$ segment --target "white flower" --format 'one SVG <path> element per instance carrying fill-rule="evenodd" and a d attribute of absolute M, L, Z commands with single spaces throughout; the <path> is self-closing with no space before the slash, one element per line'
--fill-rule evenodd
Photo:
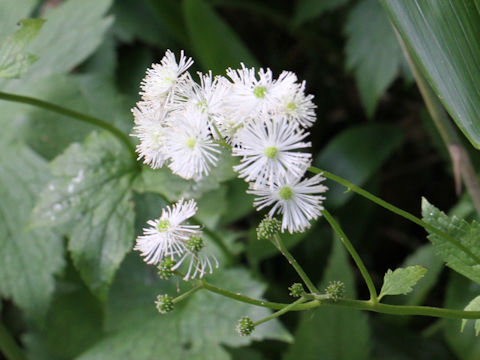
<path fill-rule="evenodd" d="M 197 277 L 202 278 L 207 273 L 212 274 L 214 268 L 218 268 L 218 261 L 215 256 L 211 255 L 211 256 L 201 253 L 196 254 L 190 251 L 186 251 L 183 256 L 173 268 L 172 266 L 172 270 L 178 269 L 183 262 L 189 263 L 184 279 L 185 280 L 193 279 Z"/>
<path fill-rule="evenodd" d="M 305 95 L 305 80 L 301 84 L 297 84 L 280 96 L 278 100 L 277 113 L 285 116 L 290 120 L 305 128 L 311 127 L 316 120 L 315 110 L 316 106 L 311 100 L 315 97 L 312 95 Z"/>
<path fill-rule="evenodd" d="M 169 167 L 174 173 L 186 179 L 193 179 L 198 180 L 209 173 L 211 167 L 216 165 L 218 158 L 216 154 L 220 154 L 219 146 L 213 140 L 210 134 L 208 122 L 202 117 L 197 116 L 196 114 L 188 111 L 174 113 L 174 118 L 168 132 L 168 142 L 167 149 L 168 155 L 171 160 Z"/>
<path fill-rule="evenodd" d="M 320 216 L 323 209 L 322 201 L 326 198 L 320 195 L 311 195 L 323 193 L 328 189 L 319 183 L 326 179 L 319 174 L 310 178 L 300 181 L 302 179 L 289 176 L 280 179 L 274 183 L 269 185 L 263 185 L 247 191 L 249 193 L 258 196 L 254 201 L 254 206 L 259 210 L 271 205 L 273 206 L 268 215 L 271 217 L 277 212 L 283 215 L 281 228 L 283 232 L 286 228 L 290 233 L 297 232 L 301 232 L 310 227 L 310 220 L 316 219 Z"/>
<path fill-rule="evenodd" d="M 193 200 L 186 202 L 182 199 L 171 207 L 169 206 L 162 210 L 161 218 L 154 220 L 150 220 L 146 223 L 151 226 L 148 228 L 144 228 L 144 234 L 138 237 L 134 249 L 141 252 L 141 256 L 145 257 L 144 261 L 150 264 L 156 264 L 164 258 L 169 257 L 173 259 L 183 255 L 186 250 L 186 242 L 193 236 L 200 236 L 201 233 L 199 225 L 188 225 L 183 222 L 195 215 L 197 208 L 196 202 Z"/>
<path fill-rule="evenodd" d="M 152 101 L 163 102 L 168 96 L 173 87 L 182 79 L 181 76 L 193 63 L 193 59 L 185 57 L 183 50 L 181 52 L 179 62 L 176 61 L 175 56 L 170 50 L 167 50 L 160 64 L 152 64 L 151 68 L 147 69 L 147 73 L 141 84 L 142 93 L 141 93 L 143 100 Z"/>
<path fill-rule="evenodd" d="M 284 118 L 269 118 L 264 121 L 249 122 L 246 126 L 239 130 L 235 136 L 235 146 L 232 151 L 234 156 L 242 156 L 241 163 L 233 168 L 239 173 L 241 178 L 245 178 L 246 181 L 251 181 L 256 184 L 263 184 L 276 181 L 277 178 L 283 178 L 289 173 L 295 177 L 301 178 L 310 164 L 311 158 L 311 154 L 294 151 L 303 148 L 310 147 L 312 143 L 301 141 L 309 134 L 300 129 L 294 124 L 289 122 Z"/>

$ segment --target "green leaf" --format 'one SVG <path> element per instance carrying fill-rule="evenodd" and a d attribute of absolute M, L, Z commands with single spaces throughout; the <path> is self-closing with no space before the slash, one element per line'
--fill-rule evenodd
<path fill-rule="evenodd" d="M 448 111 L 460 129 L 476 148 L 480 148 L 480 92 L 478 92 L 478 80 L 480 76 L 480 67 L 477 62 L 480 57 L 480 2 L 476 0 L 446 0 L 442 1 L 430 0 L 413 0 L 409 1 L 387 0 L 380 0 L 413 58 Z"/>
<path fill-rule="evenodd" d="M 216 74 L 224 74 L 226 69 L 230 67 L 238 68 L 241 61 L 248 66 L 258 66 L 258 62 L 239 37 L 228 25 L 222 18 L 218 16 L 209 4 L 203 0 L 184 0 L 183 6 L 186 23 L 189 34 L 195 54 L 205 70 L 211 70 Z"/>
<path fill-rule="evenodd" d="M 240 337 L 235 330 L 236 321 L 245 314 L 256 320 L 270 313 L 267 310 L 242 303 L 205 291 L 200 291 L 178 304 L 172 312 L 166 315 L 161 315 L 155 310 L 154 300 L 158 294 L 169 293 L 175 297 L 175 286 L 173 282 L 157 281 L 152 268 L 140 262 L 138 254 L 134 254 L 125 261 L 112 288 L 107 307 L 106 327 L 110 335 L 98 342 L 95 346 L 78 358 L 78 360 L 87 360 L 113 358 L 120 360 L 127 359 L 148 360 L 160 357 L 171 360 L 200 359 L 208 360 L 212 359 L 221 360 L 232 358 L 221 344 L 235 347 L 249 344 L 253 340 L 272 339 L 291 341 L 291 337 L 278 321 L 269 322 L 258 327 L 250 338 Z M 253 297 L 260 297 L 266 287 L 252 278 L 245 269 L 238 268 L 218 271 L 207 280 L 218 286 Z"/>
<path fill-rule="evenodd" d="M 347 0 L 301 0 L 296 3 L 295 13 L 292 22 L 292 26 L 297 26 L 307 21 L 314 19 L 319 16 L 328 11 L 334 10 L 349 2 Z"/>
<path fill-rule="evenodd" d="M 441 230 L 452 236 L 456 242 L 452 243 L 444 238 L 430 232 L 428 238 L 434 246 L 439 256 L 445 261 L 447 266 L 451 267 L 452 269 L 474 281 L 480 284 L 480 264 L 477 260 L 480 256 L 480 246 L 479 242 L 480 224 L 474 221 L 470 224 L 463 220 L 455 216 L 450 217 L 432 205 L 424 198 L 422 200 L 422 215 L 424 221 L 440 230 Z"/>
<path fill-rule="evenodd" d="M 82 144 L 73 144 L 61 155 L 52 162 L 51 167 L 54 177 L 42 193 L 33 214 L 33 224 L 54 227 L 62 227 L 69 236 L 68 248 L 71 253 L 74 264 L 91 290 L 101 298 L 105 298 L 110 284 L 120 263 L 131 248 L 134 235 L 134 216 L 131 187 L 135 174 L 130 155 L 126 152 L 125 147 L 109 134 L 93 134 Z"/>
<path fill-rule="evenodd" d="M 32 54 L 24 52 L 25 47 L 35 38 L 43 25 L 44 20 L 40 19 L 24 19 L 19 21 L 20 28 L 11 36 L 6 38 L 0 45 L 0 77 L 9 78 L 16 78 L 21 76 L 38 58 L 38 57 Z"/>
<path fill-rule="evenodd" d="M 32 43 L 30 48 L 33 53 L 39 56 L 39 60 L 30 68 L 30 73 L 35 76 L 53 73 L 66 73 L 83 61 L 99 46 L 106 31 L 112 23 L 112 17 L 105 18 L 104 15 L 111 5 L 112 0 L 68 0 L 56 7 L 45 15 L 46 22 L 40 34 Z"/>
<path fill-rule="evenodd" d="M 476 360 L 480 358 L 480 343 L 474 335 L 474 322 L 467 323 L 463 332 L 460 331 L 462 322 L 459 320 L 449 320 L 445 319 L 443 328 L 446 342 L 459 360 Z M 480 295 L 480 286 L 466 278 L 454 272 L 450 272 L 446 290 L 444 307 L 455 309 L 462 309 L 474 298 Z"/>
<path fill-rule="evenodd" d="M 18 19 L 28 18 L 34 8 L 38 4 L 38 0 L 2 0 L 0 3 L 0 42 L 4 40 L 8 35 L 16 31 Z"/>
<path fill-rule="evenodd" d="M 322 307 L 302 314 L 299 326 L 294 333 L 296 341 L 288 350 L 283 360 L 301 359 L 306 360 L 328 359 L 343 360 L 356 360 L 371 359 L 370 352 L 370 332 L 366 314 L 352 309 L 332 307 Z M 334 237 L 332 250 L 322 283 L 319 288 L 324 289 L 330 281 L 339 280 L 345 283 L 345 294 L 347 298 L 355 298 L 355 286 L 354 275 L 349 264 L 348 256 L 339 239 Z"/>
<path fill-rule="evenodd" d="M 405 295 L 413 290 L 413 286 L 424 276 L 428 269 L 418 265 L 402 268 L 398 268 L 393 271 L 389 269 L 384 277 L 384 282 L 380 292 L 379 299 L 386 295 L 399 295 L 401 294 Z"/>
<path fill-rule="evenodd" d="M 434 247 L 430 244 L 425 244 L 419 248 L 403 262 L 403 267 L 408 267 L 417 264 L 423 266 L 428 270 L 421 282 L 416 285 L 412 292 L 399 299 L 404 305 L 420 305 L 423 301 L 428 293 L 435 284 L 443 268 L 443 262 L 436 256 Z"/>
<path fill-rule="evenodd" d="M 338 135 L 321 151 L 319 157 L 315 160 L 315 164 L 322 168 L 345 178 L 360 186 L 366 183 L 374 174 L 394 151 L 402 144 L 403 139 L 403 135 L 398 127 L 381 124 L 368 124 L 349 128 Z M 339 207 L 345 204 L 352 194 L 346 193 L 346 188 L 330 181 L 327 186 L 329 187 L 327 199 L 327 206 L 334 207 Z"/>
<path fill-rule="evenodd" d="M 58 273 L 63 266 L 63 246 L 60 237 L 49 231 L 27 229 L 26 225 L 30 215 L 38 193 L 48 179 L 48 169 L 44 161 L 26 147 L 18 144 L 6 146 L 2 143 L 0 153 L 0 292 L 3 297 L 11 298 L 15 304 L 25 311 L 28 317 L 41 321 L 48 307 L 54 288 L 54 274 Z"/>
<path fill-rule="evenodd" d="M 363 0 L 354 6 L 349 14 L 345 24 L 344 31 L 347 37 L 345 49 L 347 69 L 353 72 L 363 105 L 369 118 L 373 116 L 379 99 L 405 66 L 405 60 L 388 17 L 377 0 Z"/>
<path fill-rule="evenodd" d="M 469 304 L 463 309 L 466 311 L 480 311 L 480 296 L 478 296 L 469 302 Z M 477 337 L 480 332 L 480 320 L 475 320 L 474 323 L 475 330 L 475 334 Z M 468 320 L 467 319 L 463 319 L 462 321 L 461 330 L 463 332 Z"/>

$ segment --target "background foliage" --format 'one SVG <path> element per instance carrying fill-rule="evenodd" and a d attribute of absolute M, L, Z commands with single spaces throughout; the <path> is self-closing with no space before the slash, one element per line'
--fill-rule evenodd
<path fill-rule="evenodd" d="M 0 306 L 2 322 L 25 349 L 29 359 L 244 359 L 477 359 L 480 352 L 471 321 L 461 334 L 459 321 L 371 315 L 348 309 L 326 308 L 300 314 L 290 313 L 279 320 L 260 326 L 252 338 L 241 338 L 234 333 L 235 321 L 242 316 L 262 317 L 265 311 L 207 293 L 198 293 L 167 316 L 160 316 L 152 304 L 158 292 L 177 292 L 175 283 L 157 280 L 154 268 L 146 266 L 130 248 L 147 219 L 158 217 L 161 207 L 183 195 L 199 199 L 198 220 L 220 233 L 234 259 L 228 259 L 212 244 L 222 265 L 211 282 L 248 295 L 289 302 L 287 287 L 298 278 L 271 244 L 258 242 L 253 230 L 260 218 L 254 212 L 244 182 L 234 178 L 230 167 L 224 165 L 197 187 L 162 170 L 137 172 L 122 143 L 89 125 L 33 107 L 0 101 Z M 226 67 L 245 65 L 270 67 L 276 75 L 288 69 L 307 81 L 307 91 L 315 95 L 318 121 L 311 131 L 315 164 L 348 179 L 408 211 L 421 216 L 423 195 L 437 207 L 423 201 L 425 221 L 465 229 L 461 243 L 473 244 L 473 230 L 458 219 L 449 224 L 438 208 L 471 220 L 478 217 L 468 196 L 456 196 L 448 153 L 424 107 L 390 21 L 391 17 L 426 77 L 440 95 L 456 124 L 478 148 L 478 124 L 467 121 L 478 118 L 479 101 L 477 89 L 480 17 L 474 2 L 445 1 L 450 13 L 434 17 L 437 1 L 412 1 L 410 6 L 396 0 L 300 0 L 293 2 L 250 0 L 0 0 L 0 90 L 35 97 L 98 117 L 129 134 L 133 121 L 130 110 L 138 99 L 139 84 L 151 62 L 158 62 L 168 47 L 177 54 L 182 49 L 196 60 L 193 70 L 223 73 Z M 326 206 L 335 214 L 370 269 L 379 290 L 386 271 L 400 266 L 423 265 L 429 270 L 410 295 L 386 300 L 411 305 L 424 304 L 462 308 L 480 292 L 479 285 L 442 267 L 442 258 L 454 269 L 475 280 L 478 273 L 452 257 L 447 243 L 437 257 L 423 230 L 330 182 Z M 333 279 L 345 281 L 348 295 L 366 298 L 369 292 L 322 218 L 305 234 L 286 236 L 285 243 L 316 282 L 322 285 Z M 434 29 L 450 28 L 451 38 L 439 37 Z M 480 161 L 470 144 L 465 142 L 476 165 Z M 7 61 L 6 53 L 15 55 L 17 67 Z M 424 16 L 416 16 L 412 8 L 418 4 Z M 454 33 L 464 31 L 464 44 Z M 430 234 L 432 243 L 443 241 Z M 445 68 L 436 68 L 438 57 Z"/>

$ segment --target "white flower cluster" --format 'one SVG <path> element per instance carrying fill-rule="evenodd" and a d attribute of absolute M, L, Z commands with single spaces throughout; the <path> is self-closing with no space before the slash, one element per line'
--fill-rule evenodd
<path fill-rule="evenodd" d="M 197 277 L 203 277 L 206 272 L 212 273 L 213 268 L 212 261 L 208 255 L 201 253 L 204 246 L 202 238 L 202 232 L 199 225 L 191 225 L 185 224 L 185 221 L 194 216 L 197 210 L 196 202 L 193 200 L 186 202 L 182 199 L 172 206 L 168 206 L 163 210 L 159 219 L 155 220 L 151 220 L 147 222 L 150 227 L 144 229 L 144 235 L 138 237 L 136 243 L 135 250 L 139 250 L 147 263 L 152 264 L 157 264 L 167 259 L 175 260 L 171 270 L 176 270 L 185 262 L 190 262 L 185 278 L 188 279 Z M 218 267 L 218 263 L 215 257 L 212 257 L 215 267 Z"/>
<path fill-rule="evenodd" d="M 276 80 L 270 70 L 247 68 L 242 64 L 240 69 L 226 69 L 227 77 L 199 73 L 199 83 L 195 82 L 187 70 L 193 63 L 192 58 L 186 58 L 182 51 L 178 63 L 173 53 L 168 50 L 160 64 L 153 64 L 142 83 L 142 99 L 132 111 L 135 118 L 134 136 L 140 139 L 137 151 L 142 159 L 154 169 L 166 165 L 176 174 L 186 179 L 198 180 L 207 175 L 211 169 L 217 165 L 221 145 L 231 148 L 233 156 L 239 157 L 239 164 L 233 167 L 239 176 L 250 184 L 248 192 L 257 196 L 254 203 L 258 210 L 272 205 L 268 216 L 273 217 L 276 213 L 283 214 L 281 229 L 291 233 L 306 230 L 310 225 L 310 221 L 320 216 L 324 197 L 319 195 L 328 189 L 320 183 L 325 179 L 319 175 L 303 179 L 311 161 L 311 154 L 301 151 L 310 147 L 312 143 L 305 141 L 309 134 L 307 130 L 316 120 L 313 95 L 305 95 L 305 82 L 299 82 L 295 73 L 284 71 Z"/>

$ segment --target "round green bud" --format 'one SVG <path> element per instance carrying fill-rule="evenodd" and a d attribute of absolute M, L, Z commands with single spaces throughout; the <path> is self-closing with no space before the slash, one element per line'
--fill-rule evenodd
<path fill-rule="evenodd" d="M 200 236 L 192 236 L 186 243 L 186 247 L 191 253 L 198 254 L 205 246 L 205 244 L 203 240 Z"/>
<path fill-rule="evenodd" d="M 341 281 L 333 281 L 328 284 L 328 285 L 325 290 L 325 292 L 330 298 L 332 300 L 335 302 L 343 298 L 344 296 L 345 286 L 343 282 Z"/>
<path fill-rule="evenodd" d="M 165 295 L 158 295 L 156 300 L 155 303 L 157 309 L 161 314 L 165 314 L 173 310 L 174 308 L 173 298 L 167 294 L 163 294 Z"/>
<path fill-rule="evenodd" d="M 254 323 L 248 316 L 244 316 L 239 320 L 236 328 L 239 334 L 243 336 L 248 336 L 254 331 L 255 327 Z"/>
<path fill-rule="evenodd" d="M 158 271 L 158 274 L 161 279 L 167 280 L 173 276 L 174 274 L 172 268 L 176 263 L 176 261 L 170 258 L 165 258 L 164 260 L 159 263 L 157 267 Z"/>
<path fill-rule="evenodd" d="M 271 240 L 280 230 L 280 222 L 275 218 L 271 218 L 267 215 L 260 223 L 256 229 L 257 233 L 257 239 L 260 240 Z"/>
<path fill-rule="evenodd" d="M 300 297 L 305 292 L 302 284 L 300 283 L 294 283 L 288 288 L 290 292 L 289 294 L 293 297 Z"/>

